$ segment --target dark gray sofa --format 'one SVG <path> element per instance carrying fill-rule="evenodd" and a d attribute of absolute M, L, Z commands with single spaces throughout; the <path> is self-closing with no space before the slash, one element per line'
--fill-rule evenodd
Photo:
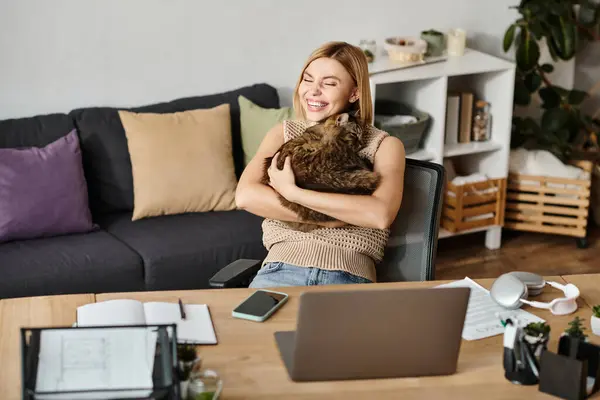
<path fill-rule="evenodd" d="M 77 127 L 80 140 L 91 211 L 98 228 L 95 232 L 0 243 L 0 298 L 61 294 L 209 288 L 209 278 L 226 265 L 240 258 L 261 259 L 267 254 L 262 242 L 261 218 L 240 210 L 221 212 L 193 213 L 149 218 L 132 222 L 133 198 L 133 181 L 126 137 L 118 115 L 118 108 L 91 107 L 73 110 L 66 114 L 52 114 L 0 121 L 0 148 L 12 148 L 47 145 Z M 233 156 L 238 177 L 243 169 L 243 155 L 241 141 L 238 96 L 242 95 L 264 108 L 279 108 L 279 99 L 276 89 L 266 84 L 257 84 L 218 94 L 186 98 L 134 108 L 119 108 L 139 112 L 166 113 L 212 107 L 229 102 L 231 109 Z"/>

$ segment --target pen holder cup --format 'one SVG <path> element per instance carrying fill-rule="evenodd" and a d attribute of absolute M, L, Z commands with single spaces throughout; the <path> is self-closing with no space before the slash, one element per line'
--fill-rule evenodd
<path fill-rule="evenodd" d="M 545 324 L 531 323 L 524 328 L 517 328 L 514 334 L 509 333 L 508 328 L 505 334 L 503 361 L 505 372 L 505 378 L 514 384 L 527 385 L 535 385 L 539 383 L 540 360 L 541 356 L 546 349 L 549 338 L 549 330 L 545 329 Z"/>
<path fill-rule="evenodd" d="M 600 346 L 567 336 L 563 336 L 559 339 L 558 352 L 554 353 L 547 350 L 542 353 L 540 363 L 539 391 L 564 399 L 585 399 L 589 397 L 600 389 Z"/>

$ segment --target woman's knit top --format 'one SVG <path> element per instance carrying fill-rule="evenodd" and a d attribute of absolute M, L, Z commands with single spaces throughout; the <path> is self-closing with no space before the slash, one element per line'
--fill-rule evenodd
<path fill-rule="evenodd" d="M 385 247 L 390 233 L 389 229 L 382 229 L 367 228 L 350 225 L 338 228 L 332 228 L 320 227 L 308 232 L 303 232 L 293 229 L 286 222 L 270 219 L 265 219 L 262 224 L 263 234 L 263 242 L 269 253 L 263 262 L 282 262 L 302 267 L 315 267 L 327 270 L 341 270 L 376 282 L 375 264 L 382 260 Z M 365 136 L 366 146 L 358 153 L 373 162 L 379 145 L 388 134 L 370 125 Z M 284 142 L 303 134 L 309 123 L 301 120 L 287 120 L 283 122 L 284 132 Z"/>

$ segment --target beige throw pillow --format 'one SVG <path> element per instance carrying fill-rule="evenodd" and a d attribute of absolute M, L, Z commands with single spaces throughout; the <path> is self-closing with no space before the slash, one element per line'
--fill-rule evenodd
<path fill-rule="evenodd" d="M 127 111 L 119 111 L 120 118 L 126 133 L 132 166 L 134 193 L 134 209 L 132 220 L 138 220 L 146 217 L 179 214 L 189 212 L 223 211 L 236 209 L 235 192 L 237 182 L 233 160 L 229 103 L 214 108 L 164 114 L 146 113 L 135 113 Z"/>

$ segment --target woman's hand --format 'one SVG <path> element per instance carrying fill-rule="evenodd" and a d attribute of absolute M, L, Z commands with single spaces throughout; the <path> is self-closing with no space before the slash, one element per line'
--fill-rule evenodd
<path fill-rule="evenodd" d="M 273 158 L 270 166 L 268 170 L 268 174 L 270 179 L 269 185 L 276 191 L 288 200 L 298 188 L 295 182 L 295 177 L 291 165 L 290 157 L 285 158 L 283 169 L 279 170 L 277 166 L 278 162 L 279 152 Z"/>

